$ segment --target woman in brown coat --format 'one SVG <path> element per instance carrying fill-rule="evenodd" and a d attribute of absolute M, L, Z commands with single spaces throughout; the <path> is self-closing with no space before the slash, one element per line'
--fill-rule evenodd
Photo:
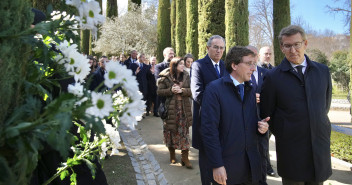
<path fill-rule="evenodd" d="M 159 75 L 157 95 L 166 98 L 165 105 L 168 111 L 167 118 L 163 120 L 163 126 L 164 142 L 168 148 L 170 153 L 170 162 L 176 164 L 175 149 L 179 149 L 182 150 L 182 155 L 181 164 L 186 167 L 191 169 L 192 165 L 188 159 L 188 155 L 190 146 L 189 129 L 192 123 L 192 119 L 191 106 L 189 99 L 191 97 L 190 82 L 190 77 L 188 72 L 184 71 L 184 60 L 181 58 L 173 58 L 170 63 L 170 68 L 164 69 Z"/>

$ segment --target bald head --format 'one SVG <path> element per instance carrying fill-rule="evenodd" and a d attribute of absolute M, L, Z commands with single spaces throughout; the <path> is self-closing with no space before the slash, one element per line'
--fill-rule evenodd
<path fill-rule="evenodd" d="M 269 46 L 265 46 L 261 48 L 259 52 L 259 58 L 260 62 L 268 64 L 266 63 L 270 63 L 272 56 L 272 51 L 270 47 Z"/>

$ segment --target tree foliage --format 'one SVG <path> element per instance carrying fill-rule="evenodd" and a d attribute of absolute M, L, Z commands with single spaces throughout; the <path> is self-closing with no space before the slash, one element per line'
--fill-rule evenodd
<path fill-rule="evenodd" d="M 329 61 L 327 56 L 323 52 L 318 49 L 307 49 L 306 52 L 310 59 L 317 62 L 327 65 L 329 65 Z"/>
<path fill-rule="evenodd" d="M 176 56 L 179 56 L 183 57 L 186 53 L 186 28 L 187 30 L 186 25 L 186 0 L 176 0 L 176 25 L 175 29 L 176 37 L 175 39 L 176 43 L 175 51 L 176 49 Z"/>
<path fill-rule="evenodd" d="M 350 78 L 350 73 L 348 57 L 348 52 L 346 51 L 337 51 L 335 52 L 334 52 L 330 61 L 330 65 L 329 66 L 331 74 L 333 80 L 339 84 L 345 89 L 348 89 Z"/>
<path fill-rule="evenodd" d="M 236 45 L 245 46 L 249 44 L 248 16 L 249 16 L 248 5 L 248 0 L 226 0 L 225 3 L 225 24 L 226 28 L 225 32 L 227 48 L 227 51 L 232 47 Z"/>
<path fill-rule="evenodd" d="M 198 0 L 186 0 L 187 23 L 186 43 L 186 51 L 187 53 L 191 53 L 195 58 L 196 60 L 198 57 L 198 44 L 197 40 L 198 36 Z"/>
<path fill-rule="evenodd" d="M 249 40 L 250 44 L 255 46 L 258 48 L 260 48 L 264 46 L 272 46 L 273 42 L 274 42 L 273 33 L 273 0 L 257 0 L 252 2 L 250 5 L 250 10 L 251 8 L 249 19 Z"/>
<path fill-rule="evenodd" d="M 199 58 L 204 57 L 206 54 L 206 43 L 211 36 L 214 35 L 219 35 L 223 37 L 225 37 L 225 25 L 224 21 L 225 17 L 225 1 L 211 0 L 199 0 L 198 3 L 198 13 L 199 19 L 198 30 L 198 34 Z"/>
<path fill-rule="evenodd" d="M 273 15 L 274 35 L 274 44 L 273 42 L 274 48 L 274 56 L 275 66 L 279 65 L 284 57 L 284 54 L 281 52 L 280 45 L 278 38 L 278 36 L 282 28 L 283 28 L 290 25 L 291 21 L 290 12 L 290 0 L 273 0 Z"/>
<path fill-rule="evenodd" d="M 90 47 L 92 37 L 91 39 L 91 37 L 90 30 L 81 30 L 81 35 L 80 33 L 81 38 L 80 43 L 80 49 L 82 53 L 89 55 L 91 54 Z"/>
<path fill-rule="evenodd" d="M 128 52 L 134 49 L 140 52 L 151 55 L 155 55 L 155 47 L 157 44 L 157 35 L 155 23 L 156 8 L 153 6 L 151 6 L 143 11 L 140 7 L 136 7 L 136 11 L 130 11 L 122 16 L 111 19 L 108 18 L 100 30 L 101 34 L 99 39 L 95 42 L 95 46 L 93 49 L 94 52 L 101 52 L 104 54 L 115 54 L 123 52 Z"/>
<path fill-rule="evenodd" d="M 159 0 L 158 14 L 157 31 L 157 53 L 156 51 L 157 61 L 159 61 L 160 62 L 164 60 L 163 56 L 163 52 L 164 48 L 172 46 L 171 45 L 171 39 L 170 35 L 171 35 L 170 15 L 170 1 L 168 0 Z"/>

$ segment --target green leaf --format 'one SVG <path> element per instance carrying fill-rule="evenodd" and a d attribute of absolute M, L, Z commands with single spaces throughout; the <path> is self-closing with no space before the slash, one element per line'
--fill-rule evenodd
<path fill-rule="evenodd" d="M 15 126 L 6 128 L 5 130 L 6 138 L 10 138 L 18 136 L 20 134 L 20 130 L 22 129 L 30 126 L 34 124 L 30 122 L 24 122 L 22 123 L 21 123 Z"/>
<path fill-rule="evenodd" d="M 8 165 L 7 161 L 4 157 L 0 156 L 0 184 L 16 184 L 16 179 L 15 181 L 14 175 L 11 170 L 9 165 Z"/>
<path fill-rule="evenodd" d="M 71 185 L 76 185 L 77 183 L 77 179 L 76 181 L 77 174 L 73 172 L 70 177 Z"/>
<path fill-rule="evenodd" d="M 69 171 L 68 170 L 64 170 L 64 171 L 60 173 L 60 179 L 63 180 L 67 177 L 66 176 L 70 175 L 69 174 Z"/>

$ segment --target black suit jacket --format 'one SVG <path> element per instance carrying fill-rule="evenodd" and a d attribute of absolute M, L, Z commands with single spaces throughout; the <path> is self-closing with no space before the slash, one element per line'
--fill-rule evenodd
<path fill-rule="evenodd" d="M 298 73 L 294 70 L 289 61 L 285 57 L 280 65 L 273 69 L 268 71 L 264 78 L 261 96 L 261 117 L 264 118 L 270 116 L 271 118 L 269 122 L 270 128 L 276 139 L 276 145 L 278 172 L 281 177 L 296 181 L 308 181 L 321 182 L 327 180 L 332 173 L 331 165 L 330 146 L 330 139 L 331 125 L 327 114 L 330 108 L 332 90 L 331 77 L 327 66 L 310 60 L 306 55 L 308 65 L 305 71 L 303 80 L 299 78 Z"/>
<path fill-rule="evenodd" d="M 90 85 L 89 90 L 93 90 L 92 91 L 96 89 L 100 84 L 104 82 L 104 75 L 105 73 L 103 69 L 99 67 L 98 67 L 96 71 L 91 75 L 93 75 L 92 80 Z M 105 89 L 106 87 L 107 86 L 103 85 L 98 89 L 98 93 L 99 92 L 103 91 L 104 87 Z"/>
<path fill-rule="evenodd" d="M 130 65 L 131 71 L 132 69 L 133 75 L 135 75 L 136 76 L 138 84 L 139 84 L 139 89 L 140 91 L 143 95 L 143 100 L 146 100 L 148 95 L 148 82 L 147 77 L 151 74 L 150 67 L 149 65 L 143 64 L 143 68 L 136 74 L 136 71 L 139 66 L 139 64 L 137 63 L 133 63 Z"/>
<path fill-rule="evenodd" d="M 200 110 L 202 102 L 203 94 L 207 85 L 214 80 L 219 78 L 212 62 L 209 56 L 207 54 L 205 57 L 194 62 L 191 67 L 191 87 L 193 102 L 193 113 L 192 136 L 192 146 L 197 149 L 201 146 L 200 123 Z M 221 77 L 228 73 L 225 69 L 224 63 L 221 59 L 219 63 L 220 71 L 220 75 Z"/>
<path fill-rule="evenodd" d="M 127 60 L 125 60 L 123 64 L 129 69 L 131 69 L 132 60 L 130 56 Z"/>

